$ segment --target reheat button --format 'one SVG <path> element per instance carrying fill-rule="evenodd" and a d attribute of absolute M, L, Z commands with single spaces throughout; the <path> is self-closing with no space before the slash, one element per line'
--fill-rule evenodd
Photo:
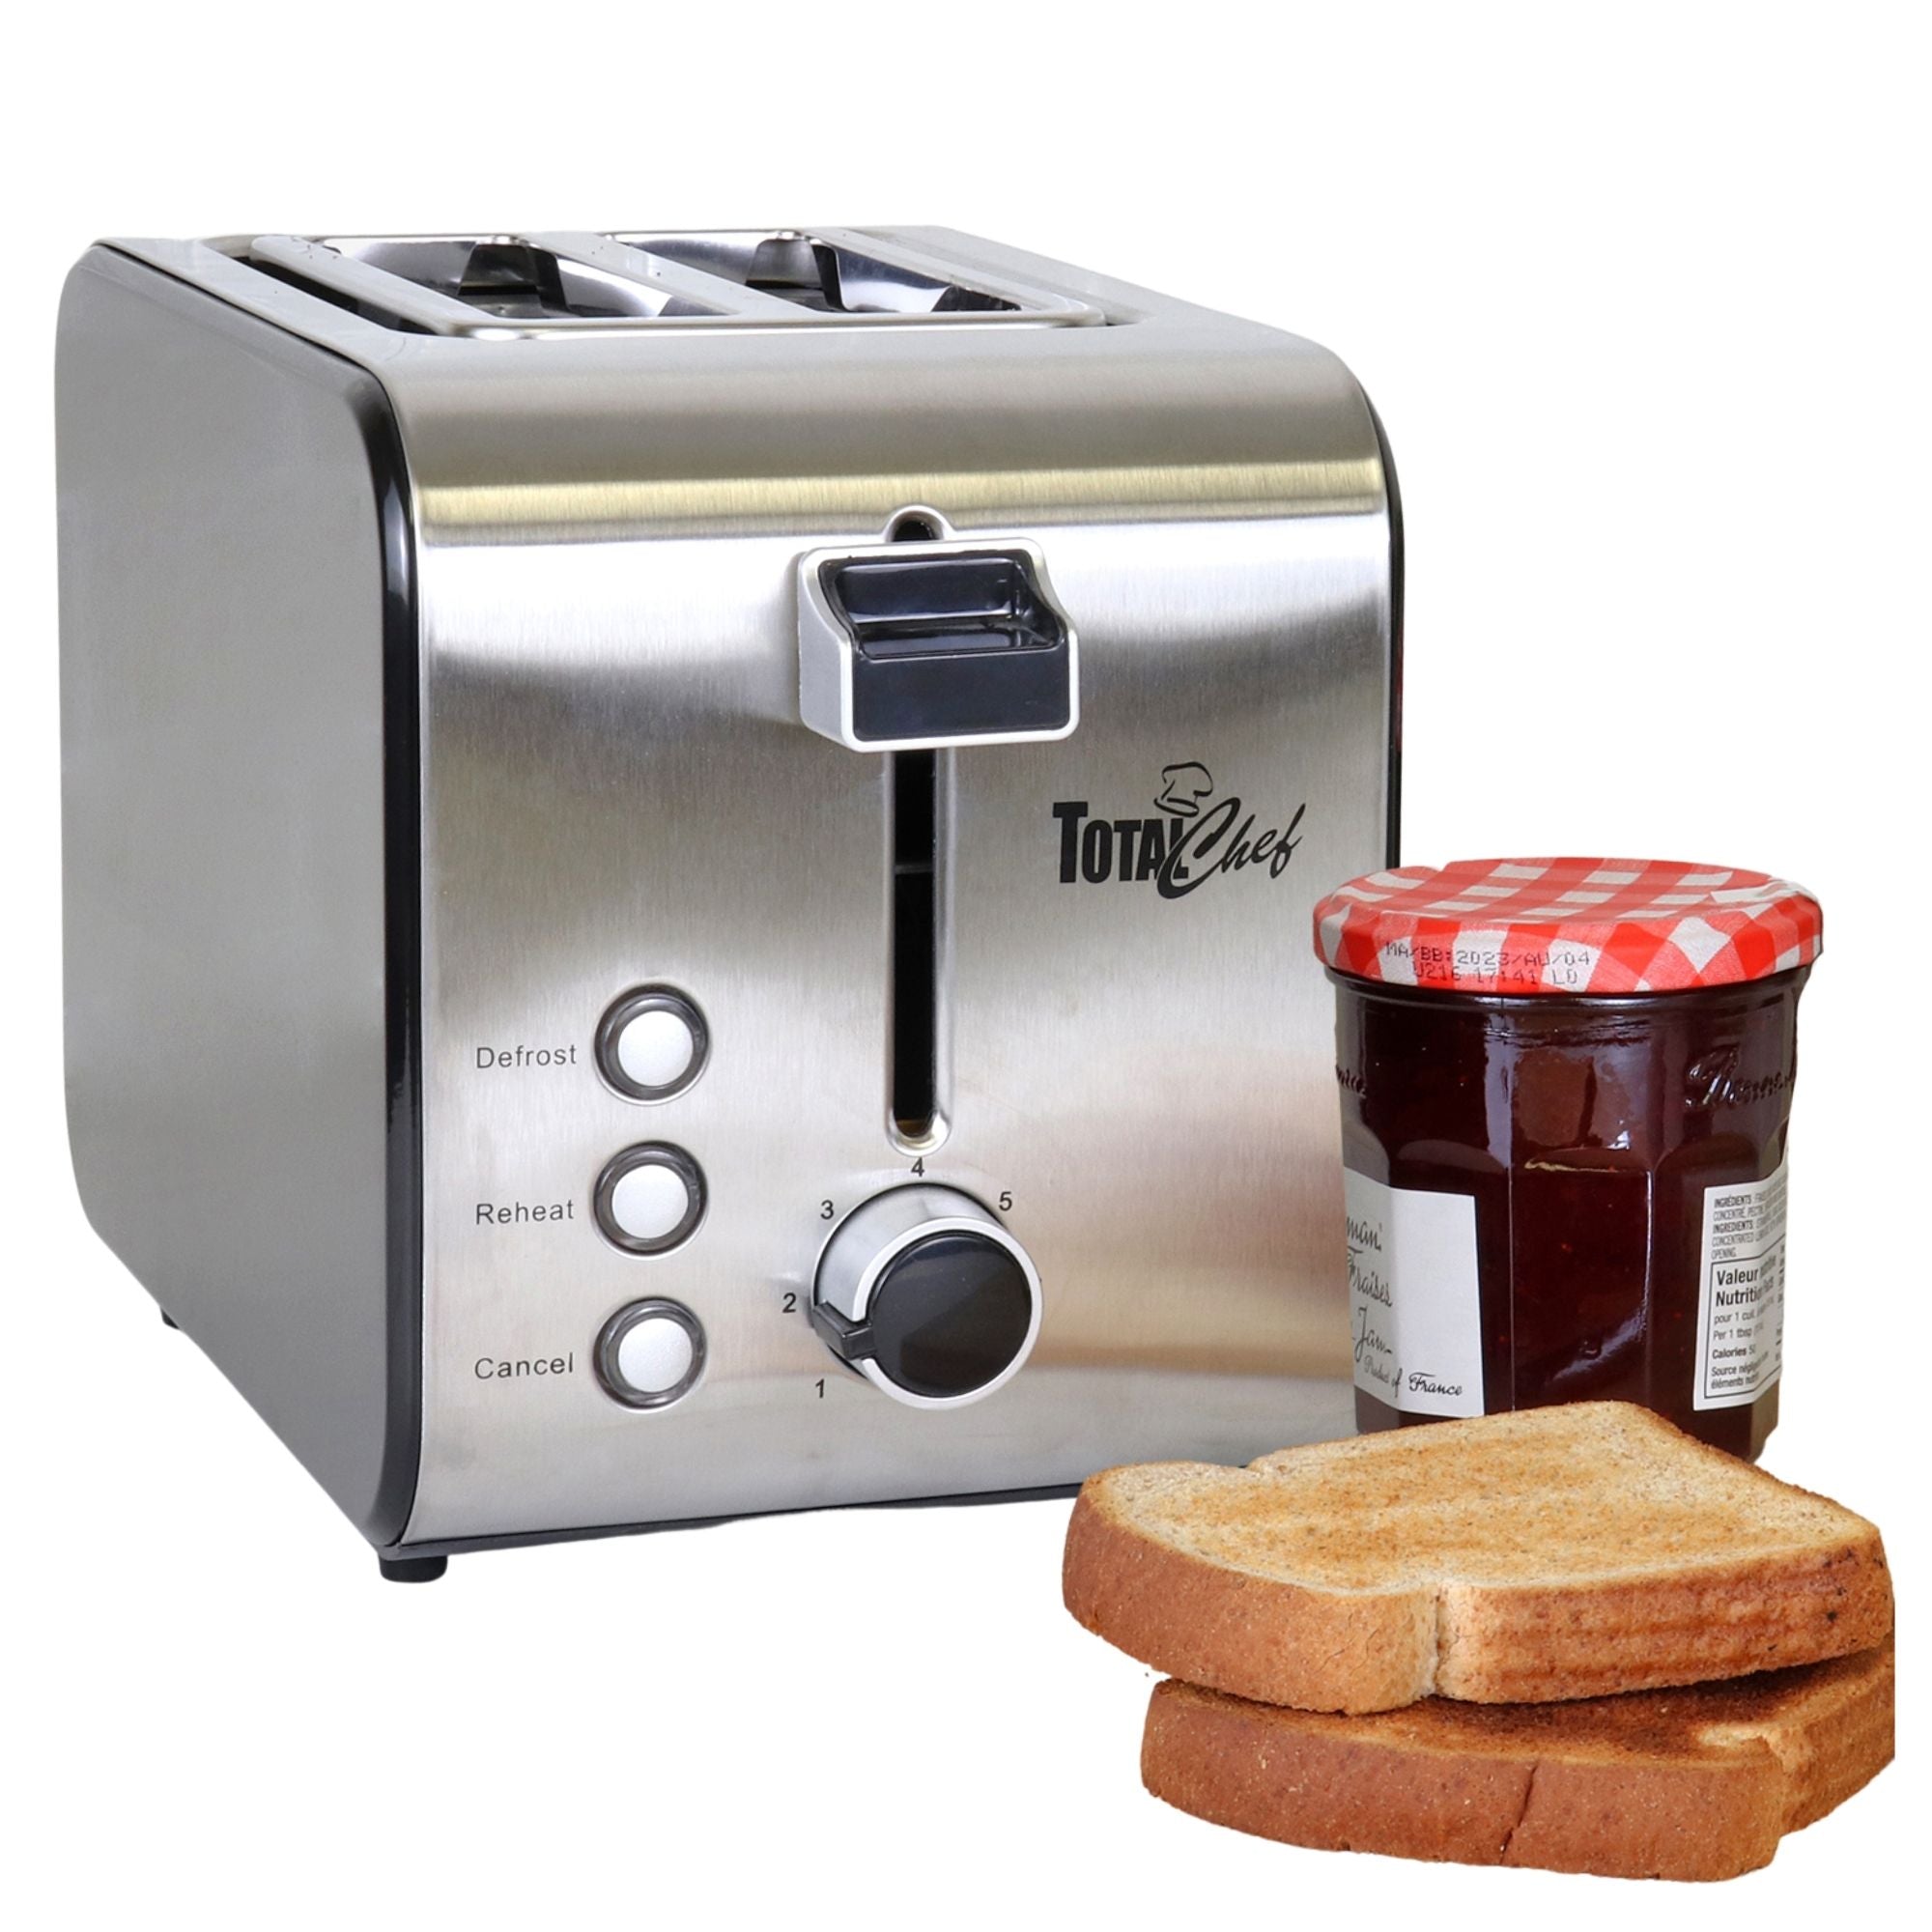
<path fill-rule="evenodd" d="M 668 1144 L 651 1143 L 626 1149 L 605 1166 L 594 1190 L 594 1208 L 600 1230 L 614 1245 L 637 1255 L 658 1255 L 678 1247 L 696 1232 L 705 1210 L 705 1185 L 702 1172 L 689 1153 Z"/>

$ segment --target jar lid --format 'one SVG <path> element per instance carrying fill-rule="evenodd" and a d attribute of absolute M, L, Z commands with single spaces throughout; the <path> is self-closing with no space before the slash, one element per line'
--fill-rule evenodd
<path fill-rule="evenodd" d="M 1822 949 L 1822 908 L 1803 888 L 1759 872 L 1673 862 L 1563 858 L 1458 862 L 1440 868 L 1407 867 L 1366 875 L 1328 894 L 1314 908 L 1315 950 L 1334 971 L 1370 981 L 1471 993 L 1601 995 L 1671 991 L 1752 980 L 1811 963 Z"/>

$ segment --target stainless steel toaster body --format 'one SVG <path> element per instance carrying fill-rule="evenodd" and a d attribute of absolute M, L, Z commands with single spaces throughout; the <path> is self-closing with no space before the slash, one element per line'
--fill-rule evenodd
<path fill-rule="evenodd" d="M 81 1195 L 98 1230 L 402 1575 L 467 1547 L 828 1505 L 995 1494 L 1068 1486 L 1108 1462 L 1164 1455 L 1236 1459 L 1351 1427 L 1329 998 L 1309 944 L 1309 907 L 1325 887 L 1392 859 L 1401 530 L 1374 412 L 1336 358 L 1294 337 L 948 232 L 818 232 L 112 243 L 89 251 L 69 282 L 59 358 L 70 1122 Z M 972 1252 L 1004 1295 L 1005 1371 L 954 1399 L 994 1317 L 914 1338 L 896 1370 L 882 1299 L 896 1266 Z"/>

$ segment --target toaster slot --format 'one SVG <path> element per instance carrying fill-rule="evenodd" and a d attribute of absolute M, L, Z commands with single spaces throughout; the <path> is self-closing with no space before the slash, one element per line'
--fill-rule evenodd
<path fill-rule="evenodd" d="M 524 336 L 684 325 L 786 327 L 820 324 L 1009 321 L 1040 325 L 1103 321 L 1096 308 L 1068 297 L 976 272 L 969 275 L 914 246 L 841 230 L 633 234 L 553 231 L 474 236 L 329 237 L 261 236 L 234 247 L 251 266 L 389 327 L 450 336 Z"/>
<path fill-rule="evenodd" d="M 716 300 L 705 299 L 706 277 L 655 275 L 628 250 L 588 236 L 582 258 L 554 242 L 566 238 L 490 236 L 421 238 L 257 238 L 249 253 L 256 264 L 302 280 L 368 316 L 440 333 L 473 332 L 492 324 L 629 323 L 677 318 L 717 318 L 738 303 L 735 291 L 721 285 Z"/>
<path fill-rule="evenodd" d="M 828 315 L 924 315 L 1017 313 L 1024 305 L 1020 298 L 959 280 L 943 266 L 838 231 L 632 235 L 617 238 L 654 256 L 699 270 L 797 307 Z"/>

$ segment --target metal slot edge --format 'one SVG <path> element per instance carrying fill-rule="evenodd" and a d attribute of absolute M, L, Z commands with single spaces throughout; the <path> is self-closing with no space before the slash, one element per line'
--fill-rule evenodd
<path fill-rule="evenodd" d="M 738 326 L 796 327 L 951 327 L 1022 324 L 1037 326 L 1096 324 L 1105 318 L 1088 302 L 976 271 L 965 273 L 936 255 L 840 227 L 784 231 L 870 257 L 887 266 L 950 282 L 1015 304 L 1009 311 L 826 313 L 651 252 L 645 234 L 537 231 L 499 238 L 538 247 L 557 257 L 701 307 L 706 313 L 676 316 L 504 319 L 349 254 L 317 238 L 264 234 L 249 241 L 245 256 L 436 335 L 490 339 Z"/>
<path fill-rule="evenodd" d="M 884 264 L 955 284 L 1016 304 L 1008 319 L 1020 322 L 1087 325 L 1105 321 L 1101 312 L 1091 304 L 1037 286 L 964 269 L 941 256 L 894 240 L 888 241 L 846 228 L 816 228 L 801 231 L 807 238 L 872 257 Z M 936 323 L 987 322 L 1001 319 L 983 312 L 960 311 L 951 315 L 917 315 L 902 317 L 849 317 L 845 320 Z"/>
<path fill-rule="evenodd" d="M 540 231 L 522 236 L 520 240 L 558 257 L 680 297 L 712 310 L 712 317 L 671 318 L 690 322 L 741 317 L 789 325 L 802 319 L 797 304 L 647 251 L 611 236 L 586 232 Z"/>
<path fill-rule="evenodd" d="M 249 257 L 292 272 L 304 281 L 328 289 L 438 334 L 520 333 L 516 325 L 496 322 L 471 305 L 369 265 L 313 240 L 284 235 L 257 236 L 249 246 Z"/>

